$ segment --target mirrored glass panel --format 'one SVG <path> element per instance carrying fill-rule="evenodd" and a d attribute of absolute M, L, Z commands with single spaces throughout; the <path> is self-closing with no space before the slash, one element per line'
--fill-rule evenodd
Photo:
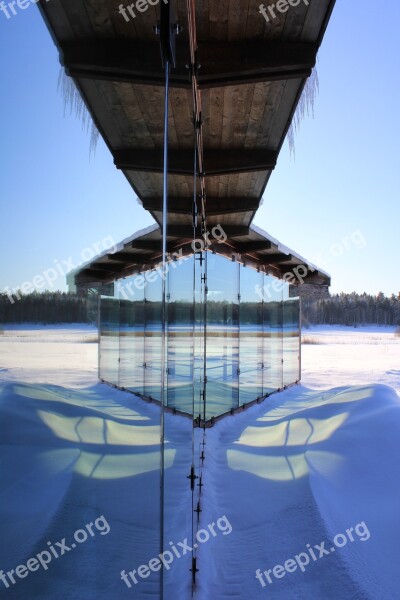
<path fill-rule="evenodd" d="M 251 268 L 240 265 L 240 326 L 239 349 L 239 401 L 241 405 L 250 402 L 263 395 L 264 344 L 263 325 L 263 298 L 262 294 L 263 274 Z"/>
<path fill-rule="evenodd" d="M 208 419 L 215 415 L 222 414 L 238 406 L 239 400 L 238 380 L 239 338 L 239 263 L 227 259 L 209 252 L 207 258 L 207 282 L 208 290 L 206 298 L 207 305 L 206 360 L 207 394 L 206 417 Z"/>
<path fill-rule="evenodd" d="M 297 297 L 289 297 L 289 284 L 285 284 L 283 304 L 283 383 L 285 386 L 293 383 L 300 379 L 300 324 L 299 320 L 300 316 L 300 299 Z"/>
<path fill-rule="evenodd" d="M 193 402 L 193 414 L 195 419 L 202 420 L 206 419 L 206 382 L 205 373 L 206 361 L 205 357 L 206 347 L 205 331 L 207 302 L 206 304 L 206 269 L 208 253 L 200 251 L 193 256 L 194 262 L 194 337 L 193 341 L 194 347 L 194 379 Z"/>
<path fill-rule="evenodd" d="M 144 340 L 145 318 L 144 288 L 139 277 L 135 275 L 119 281 L 118 286 L 120 301 L 120 353 L 119 386 L 134 392 L 144 395 Z"/>
<path fill-rule="evenodd" d="M 168 323 L 168 377 L 167 406 L 191 414 L 193 410 L 193 388 L 194 366 L 193 346 L 194 310 L 193 288 L 194 284 L 194 260 L 193 256 L 184 261 L 169 263 L 168 288 L 168 303 L 167 307 Z"/>
<path fill-rule="evenodd" d="M 162 353 L 162 269 L 149 271 L 143 275 L 144 287 L 145 309 L 145 337 L 144 341 L 145 345 L 144 390 L 144 394 L 161 402 L 161 375 Z"/>
<path fill-rule="evenodd" d="M 283 295 L 283 284 L 281 280 L 269 275 L 264 275 L 263 294 L 264 299 L 263 322 L 264 351 L 263 390 L 264 395 L 265 395 L 283 387 L 283 367 L 282 363 L 283 347 L 282 303 Z"/>
<path fill-rule="evenodd" d="M 100 378 L 111 384 L 118 385 L 119 379 L 119 330 L 120 308 L 120 302 L 118 298 L 104 296 L 100 298 L 99 338 L 99 354 Z"/>

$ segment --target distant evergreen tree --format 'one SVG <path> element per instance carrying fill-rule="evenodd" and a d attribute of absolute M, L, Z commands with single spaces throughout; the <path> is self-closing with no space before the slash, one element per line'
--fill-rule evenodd
<path fill-rule="evenodd" d="M 325 324 L 355 326 L 366 324 L 370 324 L 400 326 L 400 292 L 397 297 L 393 293 L 389 299 L 381 291 L 376 297 L 365 293 L 361 294 L 354 292 L 349 294 L 345 293 L 337 294 L 323 300 L 307 299 L 302 299 L 302 314 L 303 326 L 312 325 Z"/>
<path fill-rule="evenodd" d="M 400 294 L 387 297 L 381 292 L 375 296 L 353 292 L 336 294 L 327 299 L 302 299 L 302 316 L 303 326 L 323 324 L 355 326 L 369 324 L 400 326 Z M 73 293 L 47 292 L 35 292 L 25 295 L 21 293 L 13 295 L 13 303 L 6 294 L 0 294 L 0 324 L 25 322 L 49 324 L 60 323 L 97 323 L 97 295 L 82 296 Z M 236 319 L 235 315 L 229 313 L 228 306 L 224 302 L 208 301 L 208 320 L 222 324 Z M 242 324 L 259 323 L 258 304 L 249 302 L 240 304 L 240 320 Z M 170 306 L 170 317 L 173 321 L 174 311 L 183 312 L 188 319 L 191 314 L 191 305 L 186 306 Z M 130 310 L 125 310 L 121 301 L 121 319 L 130 322 Z M 160 309 L 155 303 L 154 310 Z"/>
<path fill-rule="evenodd" d="M 25 295 L 21 293 L 15 294 L 11 298 L 5 294 L 0 294 L 0 323 L 17 323 L 26 322 L 50 324 L 59 323 L 77 323 L 88 322 L 88 303 L 87 298 L 78 296 L 74 293 L 56 292 L 47 292 L 35 292 Z"/>

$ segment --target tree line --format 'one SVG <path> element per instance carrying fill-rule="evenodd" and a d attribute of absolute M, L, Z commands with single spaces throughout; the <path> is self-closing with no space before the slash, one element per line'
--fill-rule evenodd
<path fill-rule="evenodd" d="M 20 295 L 20 300 L 14 297 L 10 298 L 7 294 L 0 294 L 0 323 L 4 324 L 9 323 L 41 323 L 45 324 L 66 323 L 85 323 L 91 321 L 90 304 L 87 298 L 81 297 L 73 293 L 66 293 L 58 291 L 54 292 L 47 292 L 34 292 L 30 294 Z"/>
<path fill-rule="evenodd" d="M 302 326 L 324 324 L 354 326 L 365 324 L 372 324 L 392 326 L 400 326 L 400 292 L 397 297 L 393 294 L 389 297 L 385 296 L 382 292 L 375 296 L 364 293 L 360 294 L 354 292 L 352 293 L 342 293 L 334 295 L 327 299 L 302 299 Z"/>
<path fill-rule="evenodd" d="M 400 326 L 400 295 L 387 297 L 382 292 L 375 296 L 367 294 L 358 294 L 354 292 L 337 294 L 325 299 L 302 299 L 302 326 L 325 324 L 354 326 L 355 325 L 370 324 Z M 0 323 L 20 323 L 25 322 L 49 324 L 60 323 L 97 323 L 97 299 L 95 295 L 82 296 L 73 293 L 57 292 L 34 292 L 30 294 L 21 295 L 19 300 L 13 299 L 13 303 L 7 294 L 0 294 Z M 240 321 L 247 322 L 257 321 L 258 305 L 251 303 L 242 303 Z M 188 318 L 191 314 L 190 307 L 177 306 L 175 318 Z M 222 309 L 214 302 L 209 302 L 209 311 L 220 313 Z M 121 306 L 121 317 L 124 310 Z M 186 314 L 180 315 L 180 310 Z M 131 312 L 125 307 L 125 311 Z"/>

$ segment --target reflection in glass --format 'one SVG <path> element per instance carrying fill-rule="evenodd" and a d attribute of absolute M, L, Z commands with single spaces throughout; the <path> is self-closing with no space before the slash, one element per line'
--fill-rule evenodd
<path fill-rule="evenodd" d="M 263 395 L 264 344 L 263 327 L 263 298 L 262 294 L 263 274 L 242 265 L 240 269 L 240 323 L 239 356 L 240 369 L 239 382 L 239 401 L 240 405 L 250 402 Z"/>
<path fill-rule="evenodd" d="M 283 288 L 282 281 L 268 275 L 264 275 L 264 295 L 263 327 L 264 335 L 264 367 L 263 390 L 264 395 L 268 394 L 281 388 L 283 384 L 282 349 L 282 310 Z"/>
<path fill-rule="evenodd" d="M 138 276 L 132 276 L 120 282 L 119 288 L 120 304 L 120 361 L 119 386 L 144 395 L 144 289 Z"/>
<path fill-rule="evenodd" d="M 206 364 L 205 360 L 206 346 L 205 334 L 206 316 L 206 273 L 208 252 L 198 251 L 194 256 L 194 325 L 193 332 L 194 374 L 193 397 L 193 415 L 200 420 L 205 420 L 206 416 L 206 391 L 205 368 Z"/>
<path fill-rule="evenodd" d="M 290 298 L 288 283 L 211 252 L 200 252 L 187 258 L 168 264 L 166 325 L 167 345 L 166 391 L 164 401 L 168 407 L 203 420 L 219 415 L 271 393 L 299 380 L 300 348 L 299 298 Z M 100 373 L 102 379 L 161 402 L 162 302 L 162 275 L 157 269 L 138 275 L 134 275 L 118 282 L 118 298 L 101 297 L 100 330 Z"/>
<path fill-rule="evenodd" d="M 207 296 L 206 370 L 207 376 L 207 394 L 206 417 L 208 419 L 215 415 L 222 414 L 238 406 L 239 400 L 238 380 L 239 338 L 239 264 L 217 255 L 208 253 L 207 276 L 208 291 Z"/>
<path fill-rule="evenodd" d="M 283 384 L 288 385 L 300 379 L 300 325 L 299 319 L 300 313 L 299 298 L 289 298 L 289 287 L 287 283 L 284 289 L 283 312 Z"/>
<path fill-rule="evenodd" d="M 162 352 L 162 278 L 159 271 L 149 271 L 146 275 L 146 281 L 144 293 L 145 297 L 145 361 L 144 394 L 161 402 L 161 374 Z"/>
<path fill-rule="evenodd" d="M 119 326 L 120 308 L 119 299 L 108 297 L 100 297 L 100 304 L 99 335 L 99 353 L 100 375 L 101 379 L 111 384 L 118 385 L 119 375 Z"/>
<path fill-rule="evenodd" d="M 191 414 L 193 403 L 193 280 L 193 256 L 179 264 L 171 263 L 168 280 L 168 377 L 167 406 Z"/>

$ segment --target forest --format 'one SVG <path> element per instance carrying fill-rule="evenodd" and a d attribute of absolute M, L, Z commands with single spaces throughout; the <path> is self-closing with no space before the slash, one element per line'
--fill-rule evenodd
<path fill-rule="evenodd" d="M 360 294 L 354 292 L 333 295 L 327 299 L 302 299 L 302 327 L 322 324 L 354 326 L 368 324 L 400 326 L 400 294 L 388 297 L 381 293 L 375 296 L 364 293 Z M 19 300 L 11 301 L 7 294 L 0 294 L 0 324 L 13 323 L 41 323 L 45 324 L 66 323 L 97 323 L 97 299 L 95 295 L 82 296 L 72 293 L 58 292 L 36 292 L 20 296 Z M 241 321 L 253 322 L 250 313 L 258 311 L 255 303 L 242 303 L 241 308 Z"/>
<path fill-rule="evenodd" d="M 360 294 L 354 292 L 352 293 L 344 293 L 333 295 L 328 299 L 322 300 L 302 300 L 302 323 L 303 327 L 322 324 L 355 326 L 366 324 L 371 324 L 393 326 L 400 326 L 400 292 L 397 296 L 393 294 L 389 297 L 385 296 L 382 292 L 375 296 L 364 293 Z"/>

